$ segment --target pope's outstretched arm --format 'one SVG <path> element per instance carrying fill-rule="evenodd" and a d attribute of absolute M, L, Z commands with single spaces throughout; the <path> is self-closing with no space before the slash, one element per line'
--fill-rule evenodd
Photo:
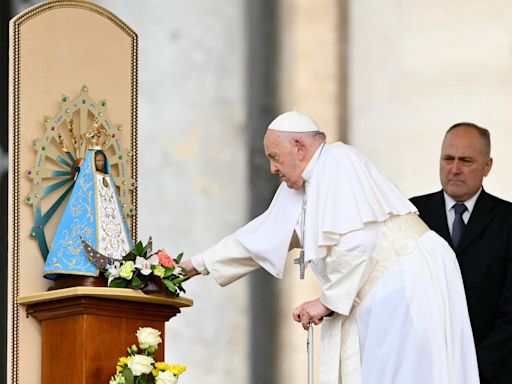
<path fill-rule="evenodd" d="M 182 262 L 178 265 L 183 269 L 186 270 L 186 274 L 185 275 L 189 278 L 191 278 L 199 274 L 199 273 L 193 265 L 191 261 L 189 260 L 187 260 Z"/>
<path fill-rule="evenodd" d="M 220 286 L 225 286 L 254 271 L 261 267 L 251 256 L 249 252 L 240 242 L 234 233 L 224 238 L 216 244 L 205 251 L 193 256 L 190 260 L 184 261 L 179 265 L 187 270 L 187 275 L 191 277 L 195 276 L 199 274 L 206 275 L 210 275 Z"/>

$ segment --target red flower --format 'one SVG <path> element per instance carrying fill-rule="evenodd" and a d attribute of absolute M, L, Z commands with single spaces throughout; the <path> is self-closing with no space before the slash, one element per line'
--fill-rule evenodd
<path fill-rule="evenodd" d="M 174 260 L 163 250 L 159 250 L 157 253 L 158 260 L 160 261 L 161 265 L 165 267 L 170 268 L 174 267 L 176 264 Z"/>

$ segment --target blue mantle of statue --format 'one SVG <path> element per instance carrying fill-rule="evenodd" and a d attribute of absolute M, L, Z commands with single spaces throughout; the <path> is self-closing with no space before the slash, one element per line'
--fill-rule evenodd
<path fill-rule="evenodd" d="M 94 248 L 106 256 L 121 259 L 133 246 L 133 241 L 110 171 L 107 157 L 102 151 L 91 149 L 87 152 L 68 202 L 57 229 L 44 267 L 43 276 L 49 279 L 54 279 L 63 274 L 69 275 L 98 276 L 99 272 L 97 267 L 90 261 L 81 243 L 80 236 Z M 98 166 L 98 159 L 102 157 L 104 164 Z"/>

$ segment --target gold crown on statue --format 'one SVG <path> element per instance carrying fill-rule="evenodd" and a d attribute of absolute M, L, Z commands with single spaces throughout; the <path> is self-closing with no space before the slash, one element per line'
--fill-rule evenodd
<path fill-rule="evenodd" d="M 93 123 L 91 128 L 82 134 L 82 142 L 86 142 L 88 149 L 96 149 L 96 150 L 104 148 L 109 144 L 111 138 L 106 129 L 101 125 L 100 126 L 99 122 L 97 118 Z"/>

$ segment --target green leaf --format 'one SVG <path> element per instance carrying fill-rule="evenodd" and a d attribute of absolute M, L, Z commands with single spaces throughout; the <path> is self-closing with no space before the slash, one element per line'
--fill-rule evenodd
<path fill-rule="evenodd" d="M 175 259 L 178 264 L 181 262 L 183 256 L 183 252 L 179 254 Z"/>
<path fill-rule="evenodd" d="M 122 278 L 116 278 L 110 282 L 109 287 L 118 288 L 126 288 L 128 285 L 128 281 Z"/>
<path fill-rule="evenodd" d="M 142 282 L 138 277 L 134 275 L 131 281 L 131 284 L 133 288 L 139 288 L 141 286 Z"/>
<path fill-rule="evenodd" d="M 137 255 L 134 251 L 133 248 L 128 254 L 123 257 L 123 260 L 126 261 L 134 261 L 136 259 Z"/>
<path fill-rule="evenodd" d="M 184 277 L 179 277 L 171 280 L 172 282 L 172 283 L 176 284 L 180 284 L 188 279 L 187 277 L 183 276 Z"/>
<path fill-rule="evenodd" d="M 176 293 L 177 289 L 175 285 L 170 281 L 165 279 L 163 280 L 162 280 L 164 284 L 171 292 Z"/>
<path fill-rule="evenodd" d="M 164 267 L 165 269 L 164 278 L 169 276 L 172 275 L 176 268 L 174 267 Z"/>
<path fill-rule="evenodd" d="M 134 252 L 135 254 L 140 256 L 141 255 L 144 253 L 146 246 L 145 248 L 141 241 L 138 241 L 134 249 Z"/>
<path fill-rule="evenodd" d="M 126 366 L 122 372 L 122 374 L 125 378 L 126 382 L 126 384 L 134 384 L 134 377 L 132 371 L 127 367 Z"/>

